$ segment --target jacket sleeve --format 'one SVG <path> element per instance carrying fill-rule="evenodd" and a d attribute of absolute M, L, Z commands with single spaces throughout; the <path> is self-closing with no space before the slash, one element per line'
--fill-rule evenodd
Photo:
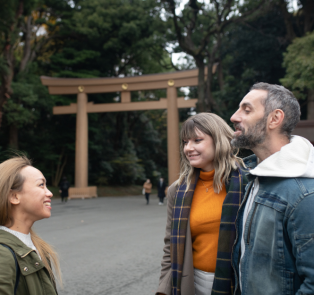
<path fill-rule="evenodd" d="M 176 189 L 176 182 L 169 187 L 167 195 L 168 200 L 167 205 L 167 218 L 166 231 L 164 241 L 165 244 L 163 249 L 164 253 L 161 263 L 161 274 L 159 282 L 159 286 L 156 293 L 160 293 L 168 295 L 171 295 L 172 281 L 171 261 L 170 252 L 170 237 L 171 233 L 172 213 L 172 209 L 174 204 Z"/>
<path fill-rule="evenodd" d="M 313 228 L 314 220 L 314 192 L 304 197 L 296 206 L 294 211 L 289 218 L 287 226 L 290 239 L 294 256 L 295 255 L 297 272 L 299 277 L 304 278 L 299 290 L 296 290 L 296 295 L 310 294 L 314 294 L 314 226 Z M 291 277 L 294 274 L 290 274 Z"/>
<path fill-rule="evenodd" d="M 0 245 L 0 294 L 3 295 L 10 295 L 14 294 L 14 290 L 16 279 L 16 272 L 15 261 L 13 256 L 9 249 L 5 248 L 4 246 Z"/>

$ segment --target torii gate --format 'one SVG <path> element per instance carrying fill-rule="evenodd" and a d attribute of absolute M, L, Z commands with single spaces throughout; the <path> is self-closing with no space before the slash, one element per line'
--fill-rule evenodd
<path fill-rule="evenodd" d="M 56 78 L 41 76 L 41 81 L 43 85 L 48 86 L 49 93 L 55 95 L 77 94 L 77 103 L 71 103 L 70 106 L 57 106 L 53 108 L 53 114 L 57 115 L 66 114 L 77 114 L 76 133 L 75 176 L 75 187 L 80 188 L 86 188 L 88 184 L 88 113 L 109 112 L 135 111 L 142 110 L 167 109 L 168 169 L 168 173 L 169 185 L 178 178 L 179 172 L 179 127 L 178 108 L 190 108 L 196 106 L 197 99 L 191 99 L 185 100 L 184 97 L 177 98 L 177 87 L 195 86 L 198 85 L 198 69 L 192 70 L 182 71 L 167 73 L 120 78 Z M 158 101 L 131 102 L 131 91 L 162 89 L 167 89 L 167 98 L 162 98 Z M 87 94 L 94 93 L 107 93 L 109 92 L 121 92 L 121 103 L 115 103 L 93 104 L 93 102 L 88 102 Z"/>

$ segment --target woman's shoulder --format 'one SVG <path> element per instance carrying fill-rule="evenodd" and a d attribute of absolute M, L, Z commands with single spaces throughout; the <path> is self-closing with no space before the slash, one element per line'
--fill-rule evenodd
<path fill-rule="evenodd" d="M 177 191 L 179 184 L 178 185 L 178 180 L 177 180 L 171 184 L 168 188 L 167 194 L 169 195 L 167 196 L 171 196 L 175 195 L 176 190 Z"/>
<path fill-rule="evenodd" d="M 4 244 L 0 239 L 0 269 L 5 269 L 5 273 L 6 272 L 10 269 L 15 269 L 15 260 L 13 254 L 6 244 Z"/>

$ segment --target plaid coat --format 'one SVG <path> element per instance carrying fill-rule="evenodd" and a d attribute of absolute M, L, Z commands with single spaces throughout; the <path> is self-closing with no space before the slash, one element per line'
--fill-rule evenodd
<path fill-rule="evenodd" d="M 175 182 L 168 190 L 168 216 L 166 230 L 164 252 L 161 275 L 159 285 L 157 292 L 168 295 L 176 294 L 177 295 L 195 295 L 194 282 L 194 275 L 192 245 L 192 241 L 189 220 L 190 207 L 195 187 L 197 183 L 199 173 L 195 173 L 194 177 L 187 193 L 185 193 L 185 185 L 178 186 Z M 247 182 L 245 175 L 241 168 L 232 172 L 230 176 L 230 180 L 226 188 L 228 193 L 223 204 L 218 247 L 217 263 L 212 295 L 221 294 L 232 294 L 233 286 L 233 272 L 230 264 L 231 250 L 235 236 L 235 231 L 234 222 L 237 212 L 242 200 L 245 186 Z"/>

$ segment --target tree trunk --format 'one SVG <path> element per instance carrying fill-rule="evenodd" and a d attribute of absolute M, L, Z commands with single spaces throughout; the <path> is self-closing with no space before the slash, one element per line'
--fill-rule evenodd
<path fill-rule="evenodd" d="M 10 131 L 9 129 L 10 134 L 9 139 L 9 144 L 10 148 L 17 150 L 18 150 L 18 128 L 15 124 L 11 124 L 13 125 L 10 125 Z"/>
<path fill-rule="evenodd" d="M 25 36 L 24 44 L 23 57 L 20 64 L 20 68 L 19 70 L 20 72 L 24 71 L 26 67 L 28 62 L 30 61 L 31 53 L 31 48 L 32 28 L 33 30 L 32 21 L 32 17 L 30 16 L 28 16 L 25 26 L 25 30 L 24 34 Z"/>
<path fill-rule="evenodd" d="M 11 84 L 13 79 L 14 73 L 14 61 L 15 59 L 13 47 L 14 43 L 14 36 L 18 22 L 23 13 L 24 5 L 24 0 L 19 0 L 14 20 L 11 24 L 8 24 L 10 28 L 6 34 L 4 34 L 3 58 L 6 64 L 6 71 L 1 74 L 0 99 L 0 112 L 3 112 L 3 107 L 7 100 L 9 99 L 12 92 Z M 0 128 L 2 121 L 2 114 L 0 117 Z"/>
<path fill-rule="evenodd" d="M 309 90 L 308 93 L 307 112 L 307 120 L 314 120 L 314 89 L 311 90 Z"/>
<path fill-rule="evenodd" d="M 304 23 L 304 34 L 308 33 L 306 32 L 310 32 L 313 30 L 314 18 L 313 20 L 314 5 L 314 1 L 312 0 L 307 0 L 303 2 Z"/>
<path fill-rule="evenodd" d="M 54 174 L 54 165 L 53 166 L 52 181 L 52 185 L 56 187 L 58 187 L 62 176 L 63 174 L 64 169 L 67 161 L 67 156 L 64 156 L 65 152 L 65 150 L 63 147 L 61 154 L 60 154 L 56 170 Z M 55 163 L 51 163 L 53 164 Z"/>
<path fill-rule="evenodd" d="M 295 37 L 296 39 L 296 35 L 293 27 L 292 16 L 289 12 L 287 6 L 287 4 L 285 0 L 281 0 L 279 1 L 280 9 L 281 9 L 285 24 L 287 33 L 286 34 L 287 39 L 291 42 Z"/>
<path fill-rule="evenodd" d="M 211 55 L 208 64 L 208 68 L 206 86 L 206 99 L 205 97 L 206 104 L 206 111 L 208 112 L 212 111 L 214 105 L 214 101 L 211 90 L 213 74 L 212 69 L 213 71 L 214 60 Z"/>
<path fill-rule="evenodd" d="M 205 66 L 203 60 L 201 59 L 198 60 L 195 58 L 197 66 L 199 70 L 198 77 L 198 97 L 197 108 L 197 112 L 204 112 L 206 108 L 205 103 Z"/>
<path fill-rule="evenodd" d="M 218 79 L 219 83 L 220 91 L 222 91 L 224 87 L 223 69 L 221 60 L 220 59 L 218 66 Z"/>

